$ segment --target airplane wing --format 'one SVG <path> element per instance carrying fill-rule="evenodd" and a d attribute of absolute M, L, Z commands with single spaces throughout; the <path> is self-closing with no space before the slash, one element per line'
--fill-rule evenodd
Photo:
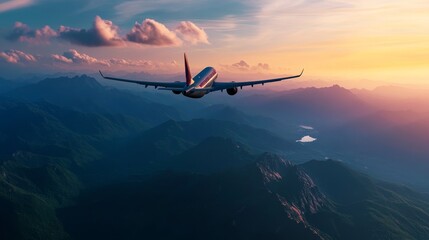
<path fill-rule="evenodd" d="M 176 90 L 180 91 L 184 89 L 186 86 L 186 82 L 179 82 L 181 81 L 173 82 L 159 82 L 145 81 L 133 80 L 120 78 L 104 76 L 102 72 L 100 71 L 99 71 L 101 76 L 105 79 L 119 81 L 133 83 L 144 85 L 146 86 L 144 87 L 150 86 L 154 86 L 155 88 L 162 87 L 161 90 Z"/>
<path fill-rule="evenodd" d="M 212 92 L 215 91 L 223 90 L 236 87 L 240 87 L 241 88 L 245 86 L 251 86 L 260 84 L 264 85 L 265 83 L 269 83 L 274 82 L 301 77 L 304 71 L 304 68 L 301 73 L 298 75 L 272 79 L 260 80 L 241 82 L 214 82 L 212 87 L 210 91 Z"/>

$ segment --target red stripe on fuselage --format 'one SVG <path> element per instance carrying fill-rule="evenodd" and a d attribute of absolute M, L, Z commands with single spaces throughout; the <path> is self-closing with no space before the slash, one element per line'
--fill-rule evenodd
<path fill-rule="evenodd" d="M 203 88 L 213 77 L 216 73 L 216 72 L 214 69 L 205 77 L 204 78 L 198 85 L 198 86 Z"/>

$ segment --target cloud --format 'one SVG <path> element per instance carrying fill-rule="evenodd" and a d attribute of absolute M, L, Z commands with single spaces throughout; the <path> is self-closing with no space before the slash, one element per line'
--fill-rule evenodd
<path fill-rule="evenodd" d="M 176 33 L 177 32 L 181 35 L 184 40 L 192 43 L 193 44 L 202 43 L 209 44 L 208 37 L 205 31 L 204 30 L 193 23 L 189 21 L 182 21 L 176 29 Z"/>
<path fill-rule="evenodd" d="M 232 64 L 231 66 L 234 68 L 238 69 L 239 70 L 248 70 L 250 69 L 250 65 L 246 62 L 243 60 L 240 61 L 240 62 Z"/>
<path fill-rule="evenodd" d="M 300 125 L 299 127 L 306 130 L 314 130 L 314 128 L 310 126 L 304 125 Z"/>
<path fill-rule="evenodd" d="M 20 22 L 16 22 L 13 28 L 8 33 L 5 38 L 11 41 L 27 42 L 32 44 L 49 43 L 51 39 L 59 39 L 78 45 L 90 47 L 111 46 L 125 46 L 127 41 L 145 45 L 160 46 L 180 46 L 182 43 L 182 39 L 187 42 L 194 44 L 202 43 L 209 44 L 208 37 L 205 31 L 190 21 L 183 21 L 178 25 L 174 31 L 170 30 L 163 24 L 151 19 L 145 19 L 141 24 L 136 22 L 126 36 L 120 36 L 119 31 L 119 27 L 115 25 L 109 20 L 105 20 L 98 16 L 94 18 L 93 26 L 89 29 L 84 29 L 74 28 L 66 26 L 62 26 L 56 31 L 49 26 L 38 29 L 32 29 L 27 25 Z"/>
<path fill-rule="evenodd" d="M 179 46 L 182 42 L 173 31 L 171 31 L 164 25 L 152 19 L 145 19 L 140 25 L 137 21 L 134 26 L 131 30 L 126 36 L 126 40 L 133 42 L 147 45 L 164 46 Z"/>
<path fill-rule="evenodd" d="M 314 138 L 308 135 L 306 136 L 305 136 L 298 140 L 296 140 L 296 142 L 307 143 L 313 142 L 317 140 L 317 138 Z"/>
<path fill-rule="evenodd" d="M 244 60 L 240 60 L 239 62 L 231 64 L 232 65 L 222 65 L 220 66 L 226 70 L 234 72 L 255 72 L 266 71 L 270 70 L 270 68 L 269 64 L 265 63 L 259 63 L 256 65 L 252 66 L 245 61 Z"/>
<path fill-rule="evenodd" d="M 23 63 L 36 62 L 37 60 L 33 55 L 22 52 L 23 51 L 15 50 L 11 49 L 3 52 L 0 52 L 0 60 L 6 61 L 6 62 L 15 64 L 19 63 Z"/>
<path fill-rule="evenodd" d="M 154 67 L 154 63 L 152 61 L 140 60 L 135 60 L 123 59 L 114 58 L 107 60 L 113 65 L 119 65 L 133 67 L 147 67 L 151 68 Z"/>
<path fill-rule="evenodd" d="M 170 63 L 155 62 L 146 60 L 137 60 L 117 58 L 103 59 L 99 59 L 95 57 L 79 52 L 75 49 L 71 49 L 66 51 L 61 55 L 57 54 L 52 54 L 49 59 L 51 63 L 53 62 L 65 64 L 72 64 L 78 66 L 97 65 L 111 67 L 119 67 L 117 66 L 126 67 L 131 67 L 129 68 L 137 67 L 140 69 L 145 69 L 147 70 L 174 67 L 178 64 L 174 62 Z"/>
<path fill-rule="evenodd" d="M 48 43 L 51 38 L 57 36 L 57 34 L 53 29 L 48 26 L 46 26 L 40 29 L 33 30 L 29 28 L 26 24 L 20 22 L 16 22 L 13 28 L 10 32 L 6 37 L 7 40 L 13 41 L 26 42 L 38 44 L 43 43 Z"/>
<path fill-rule="evenodd" d="M 104 20 L 100 17 L 96 15 L 92 28 L 88 29 L 79 29 L 61 26 L 59 30 L 59 38 L 70 42 L 77 45 L 87 46 L 91 47 L 108 46 L 121 46 L 125 44 L 122 38 L 120 37 L 118 32 L 119 28 L 110 21 Z"/>
<path fill-rule="evenodd" d="M 4 12 L 12 10 L 29 6 L 33 4 L 34 2 L 34 0 L 10 0 L 2 3 L 0 3 L 0 12 Z"/>
<path fill-rule="evenodd" d="M 73 59 L 69 58 L 66 57 L 62 55 L 52 54 L 51 57 L 54 61 L 58 62 L 67 63 L 73 63 Z"/>
<path fill-rule="evenodd" d="M 61 55 L 52 54 L 51 57 L 54 61 L 64 63 L 86 64 L 96 64 L 106 66 L 110 66 L 109 62 L 105 60 L 100 60 L 96 58 L 83 53 L 79 53 L 78 51 L 74 49 L 70 49 Z"/>
<path fill-rule="evenodd" d="M 269 64 L 265 63 L 258 63 L 258 65 L 254 67 L 258 70 L 270 70 L 270 68 Z"/>
<path fill-rule="evenodd" d="M 116 58 L 113 58 L 108 60 L 111 65 L 111 67 L 115 67 L 120 66 L 122 70 L 122 67 L 133 68 L 137 68 L 140 70 L 159 70 L 168 71 L 172 69 L 173 68 L 174 69 L 178 66 L 177 62 L 173 61 L 169 62 L 161 62 L 145 60 L 120 59 Z"/>

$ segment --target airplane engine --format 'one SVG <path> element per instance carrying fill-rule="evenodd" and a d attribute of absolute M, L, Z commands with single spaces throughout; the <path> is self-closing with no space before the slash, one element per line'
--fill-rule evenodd
<path fill-rule="evenodd" d="M 177 91 L 173 90 L 171 91 L 175 94 L 181 94 L 181 91 Z"/>
<path fill-rule="evenodd" d="M 229 88 L 227 89 L 227 93 L 232 96 L 233 95 L 235 95 L 238 91 L 239 90 L 235 87 L 233 88 Z"/>

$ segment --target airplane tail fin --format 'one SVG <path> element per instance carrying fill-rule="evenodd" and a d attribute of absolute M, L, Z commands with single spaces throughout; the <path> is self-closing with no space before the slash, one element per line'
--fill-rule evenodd
<path fill-rule="evenodd" d="M 192 77 L 189 66 L 187 59 L 186 52 L 184 55 L 185 67 L 186 81 L 186 85 L 189 86 L 193 83 Z"/>

